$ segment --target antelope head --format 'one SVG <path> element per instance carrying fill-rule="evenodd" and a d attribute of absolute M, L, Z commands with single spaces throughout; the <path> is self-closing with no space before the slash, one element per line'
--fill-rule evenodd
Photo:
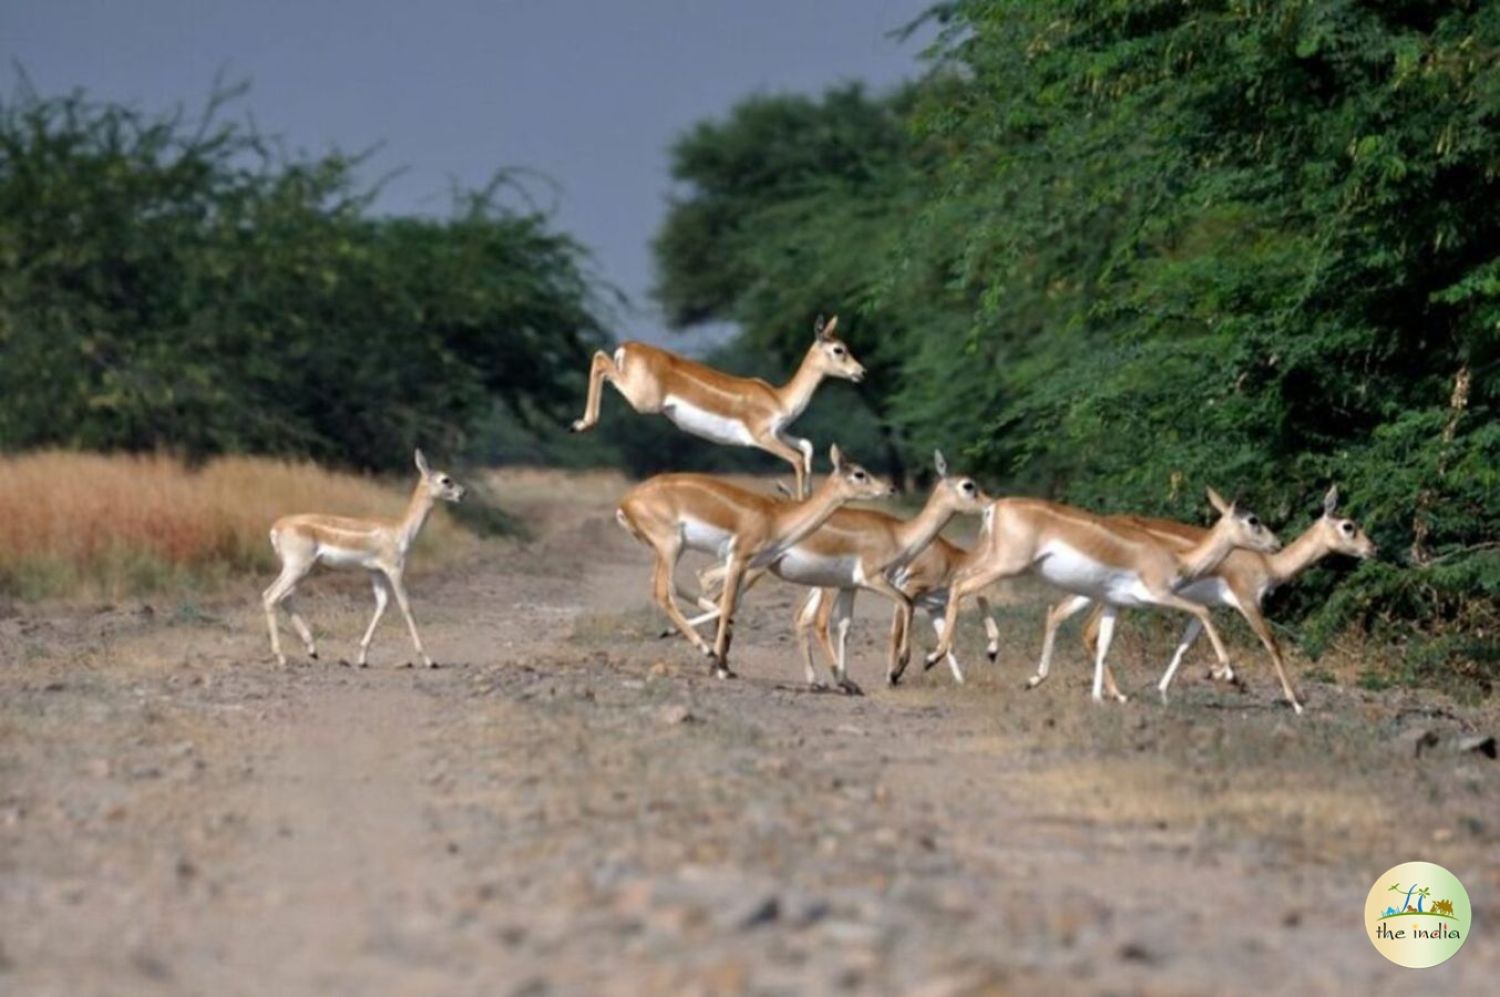
<path fill-rule="evenodd" d="M 1279 540 L 1252 511 L 1239 508 L 1236 502 L 1226 502 L 1213 488 L 1207 488 L 1206 494 L 1210 504 L 1220 513 L 1220 518 L 1213 528 L 1213 532 L 1227 537 L 1232 546 L 1267 553 L 1274 553 L 1282 546 Z"/>
<path fill-rule="evenodd" d="M 431 470 L 421 450 L 417 449 L 414 454 L 416 468 L 421 476 L 421 484 L 431 498 L 454 503 L 460 502 L 465 492 L 465 488 L 456 482 L 445 472 Z"/>
<path fill-rule="evenodd" d="M 833 465 L 831 480 L 835 485 L 838 494 L 846 501 L 884 498 L 897 494 L 897 490 L 889 480 L 872 474 L 860 465 L 844 458 L 838 446 L 834 444 L 830 448 L 830 459 Z"/>
<path fill-rule="evenodd" d="M 819 372 L 827 376 L 846 379 L 856 383 L 862 382 L 866 370 L 853 356 L 846 344 L 835 335 L 838 320 L 837 315 L 826 321 L 820 315 L 814 323 L 814 341 L 807 354 L 807 358 Z"/>
<path fill-rule="evenodd" d="M 991 500 L 979 487 L 973 479 L 966 476 L 950 475 L 947 463 L 940 450 L 934 450 L 934 466 L 939 476 L 939 481 L 935 489 L 941 493 L 948 507 L 957 512 L 977 514 L 983 512 Z"/>
<path fill-rule="evenodd" d="M 1335 515 L 1338 499 L 1338 485 L 1332 485 L 1323 498 L 1323 514 L 1314 526 L 1319 540 L 1329 551 L 1342 554 L 1363 560 L 1373 558 L 1378 550 L 1359 525 L 1352 520 Z"/>

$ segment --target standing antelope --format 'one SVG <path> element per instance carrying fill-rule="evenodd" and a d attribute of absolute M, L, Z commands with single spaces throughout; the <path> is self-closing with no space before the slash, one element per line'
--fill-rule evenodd
<path fill-rule="evenodd" d="M 686 432 L 723 444 L 759 448 L 793 464 L 796 498 L 806 498 L 813 457 L 813 444 L 788 434 L 787 427 L 803 413 L 823 378 L 832 376 L 860 382 L 866 372 L 835 333 L 837 316 L 825 322 L 820 315 L 814 326 L 814 341 L 792 379 L 779 388 L 763 380 L 726 374 L 659 348 L 639 342 L 625 342 L 610 355 L 601 350 L 592 359 L 585 415 L 571 425 L 574 433 L 588 430 L 598 423 L 603 382 L 611 381 L 635 411 L 645 414 L 661 413 Z"/>
<path fill-rule="evenodd" d="M 912 599 L 901 585 L 911 562 L 924 552 L 957 513 L 980 514 L 990 501 L 970 477 L 950 475 L 942 452 L 933 453 L 938 477 L 923 509 L 913 518 L 904 521 L 883 511 L 841 508 L 823 525 L 769 564 L 768 570 L 784 580 L 816 589 L 796 616 L 796 631 L 804 660 L 808 685 L 814 689 L 826 688 L 818 681 L 811 646 L 811 630 L 823 600 L 829 601 L 838 648 L 831 654 L 835 686 L 849 694 L 861 693 L 847 673 L 847 640 L 855 596 L 860 589 L 871 590 L 893 601 L 895 617 L 886 678 L 894 686 L 909 657 Z M 690 622 L 695 625 L 717 616 L 713 610 Z M 716 572 L 710 571 L 702 579 L 708 582 Z"/>
<path fill-rule="evenodd" d="M 1249 550 L 1236 550 L 1205 577 L 1184 586 L 1178 594 L 1209 607 L 1228 606 L 1239 612 L 1268 651 L 1287 701 L 1297 714 L 1303 709 L 1287 676 L 1281 651 L 1262 609 L 1265 599 L 1276 589 L 1292 581 L 1321 560 L 1335 553 L 1365 560 L 1375 556 L 1377 548 L 1355 521 L 1335 516 L 1339 493 L 1335 484 L 1323 497 L 1322 514 L 1309 528 L 1278 552 L 1270 554 Z M 1124 522 L 1147 531 L 1184 550 L 1203 539 L 1204 529 L 1172 521 L 1139 517 L 1119 517 Z M 1049 612 L 1042 660 L 1028 685 L 1034 686 L 1046 678 L 1057 625 L 1092 602 L 1080 596 L 1060 603 Z M 1200 619 L 1191 619 L 1157 688 L 1164 704 L 1167 700 L 1167 691 L 1185 655 L 1203 629 Z M 1215 677 L 1232 681 L 1234 674 L 1227 657 L 1220 657 Z M 1092 643 L 1098 610 L 1085 629 L 1085 643 Z M 1106 681 L 1113 685 L 1113 678 L 1106 673 Z"/>
<path fill-rule="evenodd" d="M 653 579 L 653 597 L 684 636 L 712 659 L 713 673 L 722 678 L 733 677 L 727 661 L 731 623 L 746 571 L 765 567 L 823 524 L 842 505 L 850 500 L 883 498 L 895 493 L 892 484 L 845 460 L 836 444 L 829 449 L 833 469 L 826 481 L 804 500 L 787 502 L 743 489 L 706 474 L 663 474 L 633 487 L 621 500 L 616 518 L 633 536 L 652 547 L 657 557 Z M 714 645 L 707 644 L 681 612 L 675 600 L 674 569 L 684 549 L 709 553 L 725 560 L 724 584 L 719 602 L 718 625 Z"/>
<path fill-rule="evenodd" d="M 311 658 L 318 658 L 312 632 L 290 601 L 297 584 L 320 562 L 332 568 L 362 568 L 369 571 L 377 607 L 360 643 L 357 666 L 366 667 L 369 646 L 392 591 L 409 629 L 417 653 L 429 669 L 437 666 L 424 650 L 412 615 L 402 577 L 408 553 L 437 501 L 459 502 L 465 491 L 445 473 L 431 471 L 420 449 L 413 455 L 420 477 L 402 519 L 394 521 L 310 514 L 286 516 L 273 523 L 269 538 L 282 564 L 280 575 L 262 595 L 273 654 L 283 668 L 287 661 L 281 650 L 276 615 L 277 605 L 284 605 Z"/>
<path fill-rule="evenodd" d="M 1207 608 L 1180 595 L 1179 589 L 1216 568 L 1234 549 L 1244 547 L 1267 552 L 1279 550 L 1279 541 L 1252 513 L 1241 511 L 1208 488 L 1207 496 L 1221 517 L 1199 542 L 1184 551 L 1145 531 L 1057 503 L 1031 499 L 999 499 L 986 512 L 986 528 L 976 546 L 959 569 L 950 590 L 944 628 L 937 649 L 927 656 L 928 664 L 941 660 L 951 648 L 957 613 L 964 599 L 998 580 L 1031 571 L 1054 586 L 1104 603 L 1092 693 L 1096 701 L 1102 700 L 1104 667 L 1118 608 L 1137 606 L 1168 608 L 1189 613 L 1208 626 L 1210 639 L 1222 650 L 1209 622 Z"/>

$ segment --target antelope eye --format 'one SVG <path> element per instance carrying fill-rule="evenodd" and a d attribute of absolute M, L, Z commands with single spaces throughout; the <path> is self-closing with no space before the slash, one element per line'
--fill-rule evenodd
<path fill-rule="evenodd" d="M 846 351 L 844 347 L 840 346 L 834 346 L 833 351 L 834 355 L 841 357 L 845 355 Z"/>
<path fill-rule="evenodd" d="M 858 481 L 862 481 L 866 480 L 866 473 L 862 471 L 855 471 L 853 475 L 854 480 Z"/>
<path fill-rule="evenodd" d="M 961 485 L 962 489 L 965 493 L 972 494 L 975 490 L 975 484 L 971 481 L 966 481 Z"/>
<path fill-rule="evenodd" d="M 1258 528 L 1261 524 L 1256 515 L 1251 515 L 1246 518 L 1247 525 L 1253 528 Z"/>
<path fill-rule="evenodd" d="M 1355 531 L 1354 525 L 1351 521 L 1346 521 L 1341 525 L 1341 529 L 1344 534 L 1352 536 Z"/>

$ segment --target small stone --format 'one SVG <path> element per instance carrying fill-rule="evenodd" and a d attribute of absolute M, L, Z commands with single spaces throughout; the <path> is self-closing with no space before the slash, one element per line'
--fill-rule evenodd
<path fill-rule="evenodd" d="M 697 720 L 685 704 L 668 704 L 661 707 L 656 713 L 658 721 L 666 725 L 675 725 L 693 722 Z"/>
<path fill-rule="evenodd" d="M 1459 741 L 1456 749 L 1461 753 L 1478 753 L 1490 759 L 1497 759 L 1497 744 L 1496 737 L 1492 735 L 1485 735 L 1466 738 Z"/>

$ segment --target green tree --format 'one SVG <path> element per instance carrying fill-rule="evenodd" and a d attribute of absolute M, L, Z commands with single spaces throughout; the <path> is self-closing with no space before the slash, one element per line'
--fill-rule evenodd
<path fill-rule="evenodd" d="M 524 418 L 560 413 L 574 404 L 589 351 L 603 342 L 600 297 L 582 249 L 539 214 L 504 206 L 501 187 L 461 193 L 447 218 L 398 218 L 373 214 L 373 191 L 356 183 L 359 158 L 334 153 L 312 160 L 283 158 L 255 131 L 221 119 L 221 106 L 233 93 L 215 96 L 199 122 L 90 101 L 81 94 L 47 100 L 25 92 L 0 108 L 0 449 L 55 446 L 110 450 L 175 450 L 196 456 L 236 450 L 295 455 L 361 467 L 405 467 L 415 443 L 451 450 L 497 401 Z"/>

